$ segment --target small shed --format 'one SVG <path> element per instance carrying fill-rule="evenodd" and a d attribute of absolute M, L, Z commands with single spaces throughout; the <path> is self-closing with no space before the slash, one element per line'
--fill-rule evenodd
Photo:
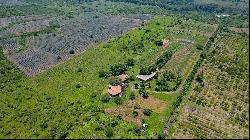
<path fill-rule="evenodd" d="M 151 75 L 137 75 L 136 77 L 141 80 L 145 82 L 152 80 L 156 74 L 156 72 L 153 73 L 149 74 Z"/>
<path fill-rule="evenodd" d="M 122 75 L 119 75 L 119 80 L 120 78 L 121 82 L 124 82 L 128 80 L 128 75 L 124 74 L 120 74 Z"/>

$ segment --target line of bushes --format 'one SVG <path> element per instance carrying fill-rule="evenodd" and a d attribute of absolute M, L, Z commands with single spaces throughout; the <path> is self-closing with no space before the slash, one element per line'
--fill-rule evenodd
<path fill-rule="evenodd" d="M 170 47 L 173 47 L 171 48 L 162 54 L 156 61 L 156 62 L 148 67 L 144 67 L 140 69 L 140 74 L 145 75 L 147 75 L 152 74 L 150 73 L 156 71 L 156 69 L 160 69 L 170 60 L 172 56 L 177 50 L 178 46 L 175 45 Z"/>
<path fill-rule="evenodd" d="M 171 113 L 172 115 L 168 120 L 165 125 L 164 132 L 168 132 L 169 134 L 167 135 L 170 135 L 171 131 L 170 129 L 173 123 L 176 122 L 176 116 L 178 115 L 178 111 L 175 109 L 179 107 L 182 101 L 184 96 L 187 94 L 190 89 L 192 85 L 192 82 L 195 77 L 195 75 L 198 71 L 203 62 L 206 58 L 208 51 L 214 41 L 214 40 L 217 35 L 219 31 L 220 33 L 221 26 L 219 26 L 212 36 L 209 39 L 205 47 L 205 48 L 201 54 L 199 59 L 196 63 L 192 71 L 185 82 L 181 91 L 181 94 L 177 97 L 176 101 L 172 104 L 173 107 L 173 111 Z"/>
<path fill-rule="evenodd" d="M 103 70 L 99 71 L 99 77 L 102 78 L 107 78 L 111 76 L 117 76 L 121 74 L 123 74 L 130 68 L 134 66 L 135 60 L 133 59 L 129 59 L 123 64 L 119 64 L 113 65 L 111 66 L 109 71 L 107 71 Z"/>

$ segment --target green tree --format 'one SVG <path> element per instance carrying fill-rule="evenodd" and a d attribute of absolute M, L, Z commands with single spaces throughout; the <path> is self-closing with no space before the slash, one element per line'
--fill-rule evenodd
<path fill-rule="evenodd" d="M 143 115 L 150 116 L 152 114 L 152 110 L 150 109 L 144 109 L 143 113 L 145 114 Z"/>
<path fill-rule="evenodd" d="M 132 114 L 134 118 L 138 116 L 138 112 L 137 111 L 133 111 Z"/>
<path fill-rule="evenodd" d="M 100 71 L 99 72 L 99 77 L 102 78 L 106 78 L 110 76 L 110 73 L 106 71 L 102 70 Z"/>
<path fill-rule="evenodd" d="M 119 78 L 113 76 L 109 78 L 109 84 L 113 86 L 117 86 L 120 85 L 121 82 Z"/>
<path fill-rule="evenodd" d="M 135 98 L 135 94 L 132 92 L 129 97 L 130 100 L 134 100 Z"/>
<path fill-rule="evenodd" d="M 109 138 L 111 138 L 113 136 L 113 132 L 112 128 L 109 128 L 105 129 L 105 135 Z"/>
<path fill-rule="evenodd" d="M 101 97 L 101 101 L 105 103 L 109 102 L 110 98 L 111 97 L 107 94 L 106 94 Z"/>
<path fill-rule="evenodd" d="M 117 97 L 114 98 L 114 102 L 118 105 L 121 105 L 123 102 L 122 98 L 117 96 Z"/>
<path fill-rule="evenodd" d="M 130 60 L 129 58 L 126 62 L 126 65 L 130 67 L 134 66 L 135 61 L 132 57 Z"/>

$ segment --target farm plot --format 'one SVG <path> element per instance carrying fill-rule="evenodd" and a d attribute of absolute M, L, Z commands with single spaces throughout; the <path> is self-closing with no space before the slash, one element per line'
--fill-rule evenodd
<path fill-rule="evenodd" d="M 196 60 L 199 53 L 195 48 L 194 46 L 183 46 L 179 49 L 178 49 L 176 53 L 172 56 L 170 60 L 160 71 L 161 72 L 170 71 L 178 75 L 184 76 L 184 74 L 187 68 L 189 68 L 192 62 Z"/>
<path fill-rule="evenodd" d="M 12 25 L 10 28 L 4 29 L 0 31 L 0 36 L 1 34 L 0 38 L 7 36 L 11 36 L 15 35 L 17 36 L 27 32 L 37 32 L 42 30 L 49 26 L 50 25 L 49 23 L 54 19 L 51 17 L 47 18 L 46 18 L 34 20 L 34 19 L 30 21 L 25 22 L 18 24 Z"/>
<path fill-rule="evenodd" d="M 193 82 L 191 91 L 186 98 L 184 103 L 179 110 L 180 114 L 174 126 L 175 131 L 172 137 L 175 138 L 208 138 L 212 139 L 221 138 L 249 138 L 249 77 L 249 68 L 248 64 L 249 54 L 249 46 L 248 37 L 243 37 L 239 35 L 230 33 L 223 33 L 218 39 L 213 50 L 210 51 L 208 58 L 203 65 L 197 75 L 196 81 Z"/>
<path fill-rule="evenodd" d="M 174 28 L 172 28 L 166 29 L 169 31 L 167 35 L 168 38 L 170 38 L 171 42 L 169 46 L 177 45 L 179 46 L 177 50 L 172 56 L 170 60 L 159 70 L 159 76 L 157 81 L 153 80 L 152 85 L 152 89 L 154 89 L 157 91 L 167 91 L 165 92 L 175 91 L 174 93 L 178 92 L 178 88 L 182 86 L 187 77 L 190 73 L 193 66 L 199 57 L 197 56 L 199 56 L 201 52 L 200 50 L 204 49 L 204 45 L 205 45 L 208 39 L 208 37 L 206 36 L 200 35 L 186 31 L 184 31 L 180 33 L 175 27 L 180 25 L 177 24 Z M 208 31 L 212 31 L 212 29 L 211 30 Z M 211 33 L 208 34 L 212 34 L 212 32 Z M 178 38 L 181 37 L 183 38 Z"/>
<path fill-rule="evenodd" d="M 143 119 L 147 118 L 146 117 L 143 113 L 143 110 L 146 109 L 150 109 L 154 112 L 158 113 L 162 113 L 166 109 L 166 105 L 163 101 L 153 97 L 148 97 L 147 99 L 141 98 L 143 97 L 139 97 L 134 100 L 129 100 L 127 104 L 119 107 L 113 108 L 108 108 L 105 110 L 108 114 L 109 113 L 116 115 L 122 115 L 125 121 L 131 122 L 139 126 L 141 125 Z M 132 112 L 134 111 L 138 112 L 138 116 L 133 116 Z"/>
<path fill-rule="evenodd" d="M 94 13 L 90 12 L 79 16 L 73 19 L 68 19 L 64 20 L 60 18 L 61 24 L 60 32 L 59 30 L 56 34 L 40 34 L 37 36 L 26 38 L 27 43 L 28 41 L 26 50 L 8 56 L 12 62 L 16 63 L 28 76 L 33 76 L 43 70 L 66 60 L 94 46 L 98 43 L 108 40 L 113 37 L 118 36 L 126 32 L 139 25 L 143 22 L 152 18 L 152 16 L 150 15 L 110 16 L 106 16 L 99 13 Z M 52 19 L 51 18 L 47 20 L 41 20 L 33 21 L 18 25 L 11 29 L 9 32 L 12 32 L 16 34 L 22 32 L 27 32 L 37 31 L 49 25 L 49 23 Z M 25 25 L 24 27 L 21 25 Z"/>
<path fill-rule="evenodd" d="M 215 25 L 208 24 L 201 22 L 192 20 L 188 19 L 190 20 L 185 20 L 180 24 L 179 24 L 176 26 L 174 26 L 178 29 L 181 29 L 198 32 L 203 33 L 210 33 L 214 32 L 215 26 Z"/>
<path fill-rule="evenodd" d="M 23 0 L 0 0 L 0 6 L 8 6 L 21 5 L 25 4 L 25 1 Z"/>
<path fill-rule="evenodd" d="M 13 39 L 8 39 L 0 41 L 0 45 L 2 48 L 5 55 L 9 55 L 15 53 L 20 47 L 21 49 L 21 47 L 18 43 L 16 39 L 12 38 Z"/>
<path fill-rule="evenodd" d="M 11 26 L 17 24 L 23 23 L 31 21 L 39 20 L 40 18 L 40 20 L 48 18 L 50 16 L 38 15 L 32 15 L 30 16 L 14 16 L 2 18 L 0 18 L 0 30 L 3 30 L 7 28 L 11 28 L 8 26 Z"/>

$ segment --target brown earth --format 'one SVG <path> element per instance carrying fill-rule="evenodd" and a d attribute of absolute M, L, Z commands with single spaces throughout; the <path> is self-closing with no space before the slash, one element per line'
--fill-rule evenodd
<path fill-rule="evenodd" d="M 149 98 L 145 99 L 141 97 L 138 97 L 134 100 L 129 100 L 127 103 L 127 104 L 120 106 L 116 108 L 109 108 L 105 110 L 105 112 L 110 113 L 114 115 L 121 115 L 125 121 L 131 122 L 137 125 L 141 125 L 142 119 L 146 118 L 145 117 L 144 113 L 143 115 L 143 110 L 146 109 L 150 109 L 154 112 L 159 113 L 163 112 L 166 108 L 167 107 L 165 102 L 161 100 L 151 97 L 147 97 Z M 137 111 L 138 112 L 138 116 L 134 118 L 132 114 L 133 111 Z M 134 109 L 134 108 L 137 104 L 137 107 L 139 104 L 140 108 L 138 109 Z"/>

